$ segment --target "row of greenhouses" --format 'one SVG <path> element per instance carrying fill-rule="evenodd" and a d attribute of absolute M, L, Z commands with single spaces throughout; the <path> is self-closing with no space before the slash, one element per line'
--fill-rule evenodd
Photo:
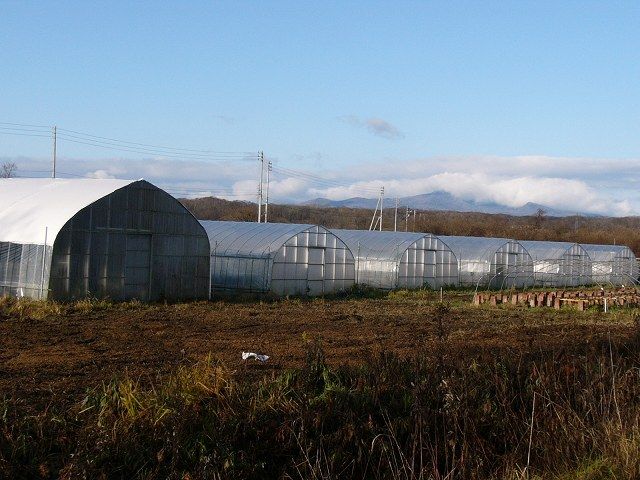
<path fill-rule="evenodd" d="M 638 277 L 638 264 L 632 251 L 626 246 L 581 244 L 472 237 L 439 236 L 423 233 L 328 229 L 318 225 L 213 221 L 199 221 L 174 197 L 146 181 L 82 179 L 0 179 L 0 295 L 61 300 L 89 297 L 144 301 L 206 299 L 214 295 L 246 293 L 317 296 L 348 290 L 355 284 L 384 289 L 460 286 L 479 288 L 565 287 L 594 284 L 605 285 L 635 284 Z"/>

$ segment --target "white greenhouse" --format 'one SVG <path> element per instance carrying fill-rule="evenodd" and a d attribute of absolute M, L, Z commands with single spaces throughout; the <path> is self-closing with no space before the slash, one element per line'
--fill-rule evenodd
<path fill-rule="evenodd" d="M 535 281 L 536 285 L 552 287 L 572 287 L 592 284 L 592 266 L 591 260 L 586 250 L 578 243 L 542 241 L 520 241 L 521 245 L 529 252 L 533 260 Z"/>
<path fill-rule="evenodd" d="M 353 254 L 342 241 L 326 228 L 314 225 L 220 221 L 200 221 L 209 236 L 211 252 L 211 283 L 212 293 L 273 293 L 277 295 L 304 295 L 315 296 L 333 293 L 348 289 L 355 283 L 355 264 Z"/>
<path fill-rule="evenodd" d="M 458 259 L 460 285 L 474 287 L 480 286 L 492 288 L 531 287 L 534 283 L 533 260 L 527 251 L 518 241 L 501 238 L 469 237 L 459 236 L 440 236 L 439 238 L 449 246 Z"/>
<path fill-rule="evenodd" d="M 623 285 L 634 284 L 638 282 L 639 269 L 637 260 L 633 252 L 629 247 L 620 245 L 607 245 L 581 244 L 591 258 L 592 264 L 592 283 L 602 284 Z"/>
<path fill-rule="evenodd" d="M 105 179 L 32 179 L 13 178 L 0 180 L 0 294 L 67 301 L 85 297 L 109 298 L 117 301 L 135 299 L 143 301 L 206 299 L 209 293 L 209 245 L 207 236 L 200 224 L 177 200 L 162 190 L 143 180 L 136 181 Z"/>
<path fill-rule="evenodd" d="M 356 283 L 387 290 L 398 288 L 419 288 L 427 286 L 435 289 L 444 286 L 454 286 L 458 284 L 458 262 L 450 248 L 439 238 L 430 234 L 402 232 L 333 229 L 332 231 L 344 241 L 354 254 L 356 261 Z"/>

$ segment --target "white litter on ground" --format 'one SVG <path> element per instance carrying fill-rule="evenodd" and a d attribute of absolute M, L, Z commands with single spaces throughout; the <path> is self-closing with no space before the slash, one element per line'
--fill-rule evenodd
<path fill-rule="evenodd" d="M 270 357 L 266 355 L 259 354 L 252 352 L 242 352 L 242 359 L 245 360 L 252 358 L 259 361 L 263 362 L 267 361 Z"/>

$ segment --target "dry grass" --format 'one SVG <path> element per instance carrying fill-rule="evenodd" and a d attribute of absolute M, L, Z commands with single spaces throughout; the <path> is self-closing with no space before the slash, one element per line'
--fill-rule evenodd
<path fill-rule="evenodd" d="M 0 406 L 0 478 L 233 478 L 514 479 L 607 479 L 640 478 L 640 336 L 636 310 L 617 310 L 610 314 L 544 309 L 535 312 L 514 306 L 473 308 L 467 305 L 468 292 L 450 292 L 440 304 L 439 293 L 424 290 L 370 298 L 367 292 L 357 292 L 359 298 L 247 303 L 224 302 L 150 306 L 91 301 L 66 304 L 0 299 L 1 333 L 15 342 L 14 351 L 3 364 L 2 376 L 22 385 L 37 374 L 51 381 L 49 396 L 30 396 L 30 390 L 5 391 Z M 260 338 L 273 358 L 268 364 L 240 363 L 237 357 L 247 338 Z M 115 373 L 104 374 L 106 357 L 117 364 Z M 303 353 L 289 363 L 279 360 L 297 349 Z M 187 358 L 186 349 L 217 352 Z M 357 352 L 357 361 L 344 362 Z"/>
<path fill-rule="evenodd" d="M 72 302 L 65 303 L 43 300 L 35 300 L 27 298 L 18 298 L 7 296 L 0 296 L 0 318 L 14 318 L 40 320 L 47 317 L 80 314 L 88 314 L 101 311 L 110 310 L 123 310 L 147 308 L 144 304 L 136 300 L 125 302 L 116 302 L 106 299 L 88 298 Z"/>
<path fill-rule="evenodd" d="M 637 478 L 640 473 L 640 377 L 637 369 L 640 338 L 634 337 L 621 344 L 574 345 L 561 352 L 526 352 L 484 360 L 469 358 L 451 349 L 407 359 L 384 353 L 370 357 L 360 366 L 330 368 L 319 341 L 308 338 L 306 366 L 287 370 L 253 381 L 209 356 L 195 365 L 179 367 L 174 373 L 145 387 L 127 374 L 88 391 L 83 401 L 62 412 L 50 407 L 36 415 L 22 416 L 20 400 L 5 400 L 1 408 L 0 471 L 6 478 L 37 475 L 73 478 L 271 478 L 518 479 L 541 478 L 574 479 Z"/>

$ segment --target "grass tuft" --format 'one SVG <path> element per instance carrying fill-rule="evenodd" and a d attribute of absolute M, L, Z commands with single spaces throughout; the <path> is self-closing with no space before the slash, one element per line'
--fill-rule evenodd
<path fill-rule="evenodd" d="M 8 398 L 0 402 L 0 476 L 7 478 L 37 476 L 75 478 L 268 478 L 536 479 L 640 478 L 640 377 L 637 370 L 640 341 L 633 338 L 622 344 L 586 344 L 570 352 L 517 352 L 469 360 L 445 349 L 406 359 L 384 352 L 369 357 L 363 365 L 334 367 L 327 364 L 320 340 L 305 336 L 306 365 L 253 381 L 210 356 L 193 365 L 179 367 L 170 375 L 150 383 L 124 375 L 89 390 L 83 401 L 64 412 L 50 408 L 35 415 L 21 415 L 24 404 Z M 448 307 L 444 305 L 434 312 L 434 323 Z M 438 341 L 445 347 L 448 339 L 444 334 Z"/>

